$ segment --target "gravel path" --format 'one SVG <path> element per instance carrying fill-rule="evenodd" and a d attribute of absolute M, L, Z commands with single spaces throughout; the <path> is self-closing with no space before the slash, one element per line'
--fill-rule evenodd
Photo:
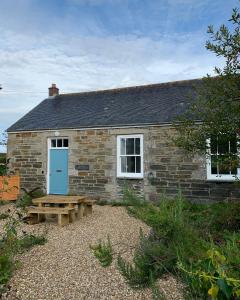
<path fill-rule="evenodd" d="M 106 240 L 108 233 L 113 245 L 114 252 L 121 250 L 129 250 L 124 256 L 131 259 L 133 250 L 121 245 L 126 244 L 133 248 L 138 242 L 140 226 L 145 234 L 150 230 L 144 223 L 129 216 L 124 208 L 120 207 L 102 206 L 94 206 L 93 214 L 62 228 L 50 223 L 44 223 L 32 226 L 28 225 L 24 225 L 23 229 L 28 232 L 41 232 L 47 229 L 47 234 L 48 242 L 42 246 L 37 246 L 20 256 L 21 266 L 15 272 L 10 282 L 10 291 L 2 298 L 8 300 L 54 300 L 107 299 L 151 299 L 151 293 L 149 289 L 141 290 L 133 290 L 127 285 L 117 269 L 115 262 L 108 268 L 103 268 L 95 258 L 89 248 L 89 244 L 93 245 L 97 243 L 99 239 Z M 181 295 L 178 290 L 176 281 L 172 278 L 159 281 L 162 288 L 168 295 L 167 299 L 182 299 Z M 6 210 L 7 206 L 2 206 L 0 211 Z M 0 226 L 4 223 L 1 220 Z"/>

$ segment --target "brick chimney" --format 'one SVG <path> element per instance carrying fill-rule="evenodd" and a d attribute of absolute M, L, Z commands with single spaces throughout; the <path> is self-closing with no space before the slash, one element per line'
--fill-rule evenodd
<path fill-rule="evenodd" d="M 59 90 L 56 85 L 57 84 L 52 84 L 51 88 L 50 86 L 49 89 L 49 96 L 54 96 L 59 95 Z"/>

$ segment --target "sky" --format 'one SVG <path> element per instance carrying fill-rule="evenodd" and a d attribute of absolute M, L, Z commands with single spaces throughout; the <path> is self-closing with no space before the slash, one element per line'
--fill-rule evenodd
<path fill-rule="evenodd" d="M 62 93 L 86 91 L 164 82 L 204 77 L 207 73 L 212 74 L 214 66 L 221 66 L 223 62 L 212 53 L 205 49 L 205 42 L 209 38 L 206 32 L 209 24 L 213 25 L 216 29 L 223 23 L 227 24 L 233 7 L 239 7 L 239 0 L 96 0 L 0 0 L 0 30 L 1 34 L 0 49 L 0 83 L 2 87 L 0 91 L 0 132 L 6 129 L 26 113 L 48 96 L 48 88 L 52 83 L 56 83 Z M 0 152 L 5 150 L 0 146 Z"/>

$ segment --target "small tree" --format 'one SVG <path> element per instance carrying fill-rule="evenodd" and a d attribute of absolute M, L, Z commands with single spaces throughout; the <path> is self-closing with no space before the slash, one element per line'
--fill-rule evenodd
<path fill-rule="evenodd" d="M 240 132 L 240 41 L 240 15 L 238 9 L 235 8 L 229 21 L 231 29 L 229 29 L 223 24 L 218 31 L 214 30 L 213 26 L 208 26 L 208 33 L 210 36 L 210 40 L 206 42 L 206 48 L 216 54 L 216 56 L 224 59 L 225 63 L 224 68 L 215 68 L 216 77 L 206 76 L 199 85 L 195 87 L 196 91 L 196 98 L 190 102 L 189 106 L 186 112 L 178 118 L 174 124 L 177 131 L 177 136 L 175 140 L 176 144 L 181 147 L 192 153 L 206 153 L 209 147 L 206 144 L 206 140 L 213 137 L 222 139 L 226 141 L 230 140 Z M 233 158 L 228 154 L 227 161 L 232 163 Z M 237 159 L 235 154 L 234 159 Z"/>
<path fill-rule="evenodd" d="M 0 132 L 0 146 L 6 146 L 7 144 L 7 136 L 6 132 Z"/>

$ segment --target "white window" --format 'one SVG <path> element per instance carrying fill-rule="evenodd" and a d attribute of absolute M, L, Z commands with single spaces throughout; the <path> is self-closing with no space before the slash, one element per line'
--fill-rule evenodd
<path fill-rule="evenodd" d="M 117 137 L 117 177 L 136 178 L 143 178 L 143 135 L 125 135 Z"/>
<path fill-rule="evenodd" d="M 66 138 L 52 138 L 51 140 L 50 138 L 50 143 L 49 148 L 68 148 L 68 139 Z"/>
<path fill-rule="evenodd" d="M 230 139 L 225 137 L 222 135 L 217 136 L 207 140 L 208 149 L 207 160 L 207 179 L 210 180 L 228 181 L 232 181 L 236 180 L 239 176 L 238 171 L 238 167 L 237 162 L 239 157 L 238 148 L 237 136 L 233 135 Z"/>

